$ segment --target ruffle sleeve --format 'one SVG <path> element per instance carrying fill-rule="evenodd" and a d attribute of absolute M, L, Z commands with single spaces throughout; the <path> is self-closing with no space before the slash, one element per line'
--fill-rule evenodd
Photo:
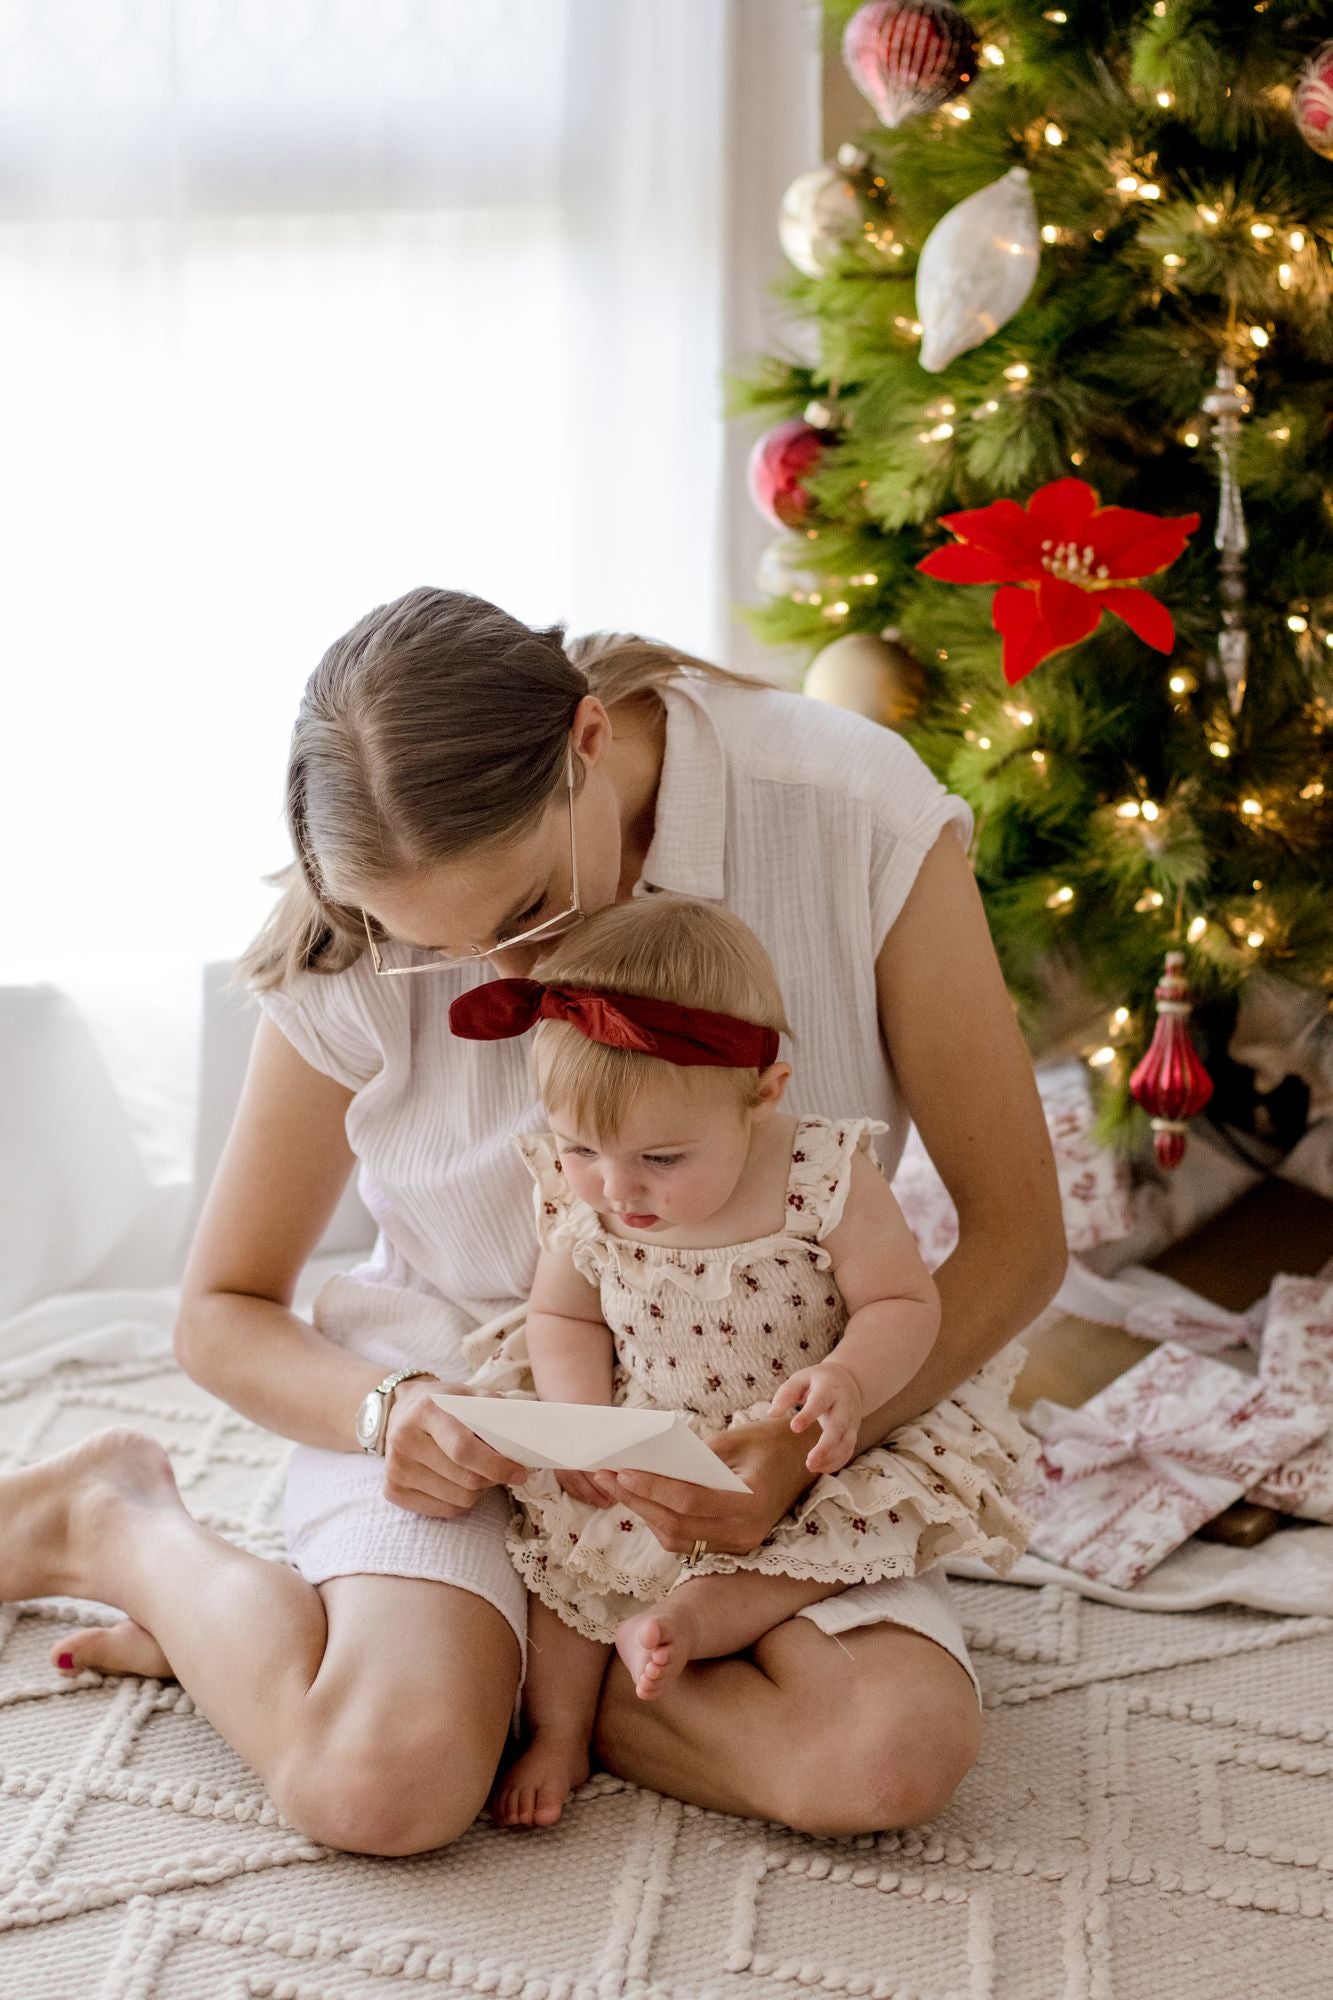
<path fill-rule="evenodd" d="M 554 1139 L 548 1132 L 522 1135 L 515 1142 L 534 1179 L 534 1209 L 538 1241 L 543 1249 L 569 1255 L 579 1273 L 599 1286 L 610 1256 L 608 1240 L 596 1212 L 574 1194 L 563 1172 Z"/>

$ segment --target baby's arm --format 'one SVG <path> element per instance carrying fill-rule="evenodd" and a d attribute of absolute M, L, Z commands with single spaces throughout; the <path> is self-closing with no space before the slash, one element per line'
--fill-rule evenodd
<path fill-rule="evenodd" d="M 602 1315 L 599 1288 L 583 1276 L 567 1253 L 542 1248 L 530 1294 L 526 1326 L 528 1349 L 537 1394 L 542 1400 L 600 1404 L 612 1402 L 613 1342 Z"/>
<path fill-rule="evenodd" d="M 614 1352 L 611 1333 L 602 1316 L 599 1290 L 577 1270 L 569 1254 L 542 1248 L 530 1294 L 526 1330 L 529 1355 L 537 1394 L 541 1400 L 610 1405 L 612 1398 Z M 611 1497 L 586 1473 L 570 1469 L 556 1473 L 562 1489 L 575 1498 L 593 1505 L 608 1505 Z"/>
<path fill-rule="evenodd" d="M 839 1470 L 854 1454 L 863 1413 L 888 1401 L 918 1373 L 934 1344 L 941 1319 L 938 1293 L 888 1183 L 863 1153 L 853 1159 L 848 1195 L 842 1218 L 823 1242 L 849 1314 L 843 1336 L 824 1363 L 792 1375 L 780 1388 L 771 1405 L 776 1412 L 802 1405 L 791 1426 L 799 1432 L 818 1419 L 822 1435 L 806 1461 L 813 1474 Z"/>

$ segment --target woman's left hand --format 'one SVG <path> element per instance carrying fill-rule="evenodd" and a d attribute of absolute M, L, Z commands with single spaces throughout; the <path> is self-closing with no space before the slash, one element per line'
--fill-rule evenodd
<path fill-rule="evenodd" d="M 710 1447 L 752 1489 L 745 1493 L 721 1491 L 645 1472 L 599 1473 L 598 1478 L 614 1478 L 617 1502 L 643 1520 L 666 1550 L 688 1556 L 696 1543 L 703 1540 L 709 1553 L 746 1554 L 758 1548 L 771 1528 L 786 1514 L 811 1481 L 804 1463 L 804 1444 L 793 1436 L 786 1417 L 735 1426 L 706 1440 Z"/>

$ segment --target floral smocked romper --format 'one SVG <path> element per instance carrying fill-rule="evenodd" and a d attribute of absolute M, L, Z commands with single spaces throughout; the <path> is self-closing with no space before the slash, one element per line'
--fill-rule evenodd
<path fill-rule="evenodd" d="M 806 1117 L 795 1130 L 782 1232 L 731 1246 L 693 1249 L 610 1236 L 595 1211 L 571 1192 L 550 1134 L 528 1135 L 517 1141 L 534 1178 L 538 1234 L 544 1248 L 569 1254 L 578 1270 L 600 1287 L 603 1316 L 614 1338 L 614 1402 L 680 1411 L 704 1435 L 767 1416 L 771 1396 L 787 1375 L 828 1357 L 848 1317 L 823 1242 L 844 1213 L 853 1157 L 888 1127 L 876 1120 Z M 1006 1352 L 928 1412 L 834 1474 L 821 1475 L 751 1554 L 708 1554 L 690 1568 L 694 1574 L 750 1569 L 849 1585 L 921 1573 L 949 1555 L 978 1556 L 1004 1574 L 1024 1548 L 1030 1522 L 1013 1498 L 1029 1478 L 1035 1449 L 1007 1401 L 1021 1355 Z M 646 1525 L 620 1507 L 598 1508 L 570 1498 L 551 1473 L 534 1472 L 516 1492 L 509 1551 L 526 1585 L 583 1635 L 607 1644 L 621 1619 L 664 1594 L 687 1570 L 683 1558 L 664 1549 Z M 471 1378 L 477 1392 L 534 1394 L 522 1327 L 506 1337 Z"/>

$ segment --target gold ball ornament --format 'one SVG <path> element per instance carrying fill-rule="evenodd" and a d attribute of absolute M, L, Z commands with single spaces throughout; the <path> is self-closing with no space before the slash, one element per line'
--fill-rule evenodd
<path fill-rule="evenodd" d="M 803 682 L 804 693 L 892 728 L 912 719 L 919 713 L 925 694 L 925 676 L 917 659 L 896 639 L 862 632 L 846 634 L 830 643 L 814 658 Z"/>

